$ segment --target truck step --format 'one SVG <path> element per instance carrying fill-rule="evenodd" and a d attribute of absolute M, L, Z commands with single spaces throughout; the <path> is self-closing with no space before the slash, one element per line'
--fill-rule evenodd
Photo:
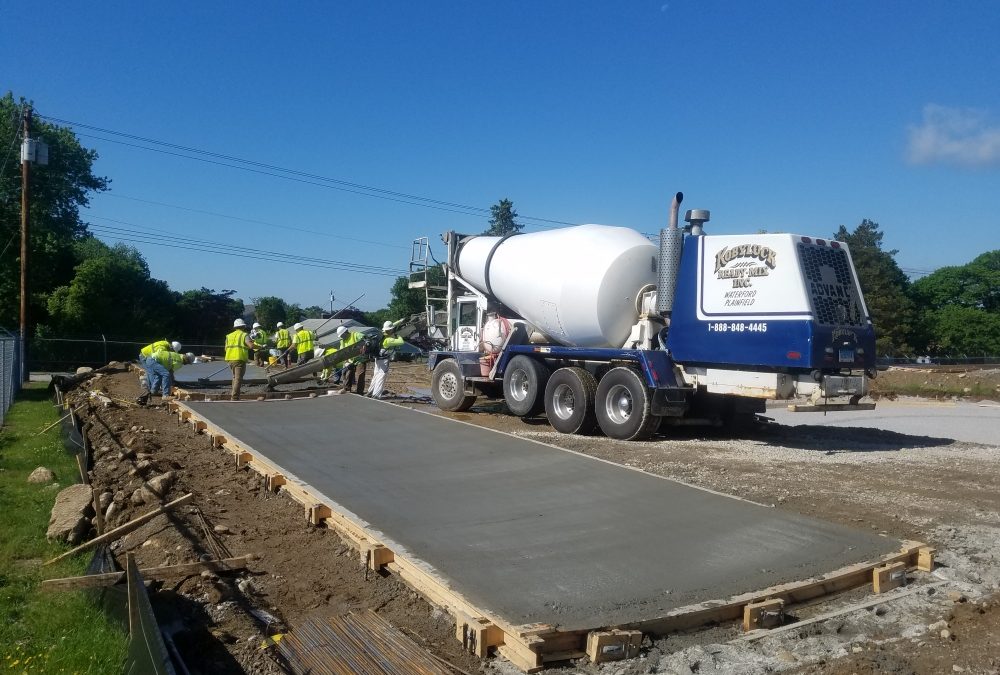
<path fill-rule="evenodd" d="M 851 404 L 811 404 L 807 405 L 791 404 L 786 407 L 791 412 L 826 412 L 849 411 L 854 411 L 875 410 L 876 403 L 865 403 Z"/>

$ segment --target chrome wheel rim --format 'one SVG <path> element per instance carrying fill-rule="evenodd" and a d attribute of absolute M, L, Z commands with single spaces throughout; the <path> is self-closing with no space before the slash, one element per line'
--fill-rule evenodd
<path fill-rule="evenodd" d="M 575 411 L 576 405 L 575 395 L 571 387 L 566 384 L 560 384 L 555 388 L 552 398 L 552 413 L 562 420 L 567 420 L 571 418 Z"/>
<path fill-rule="evenodd" d="M 608 418 L 616 424 L 620 425 L 626 423 L 632 415 L 634 402 L 631 394 L 628 388 L 623 385 L 615 385 L 609 391 L 605 399 L 605 407 Z"/>
<path fill-rule="evenodd" d="M 510 382 L 510 390 L 511 397 L 520 402 L 526 400 L 528 395 L 528 378 L 527 373 L 523 370 L 518 369 L 512 374 Z"/>
<path fill-rule="evenodd" d="M 450 400 L 456 397 L 458 390 L 458 382 L 456 376 L 452 373 L 449 372 L 442 375 L 439 381 L 438 389 L 440 393 L 446 400 Z"/>

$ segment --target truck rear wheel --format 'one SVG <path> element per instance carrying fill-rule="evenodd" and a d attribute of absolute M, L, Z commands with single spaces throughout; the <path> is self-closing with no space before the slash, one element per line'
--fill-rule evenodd
<path fill-rule="evenodd" d="M 464 385 L 464 376 L 460 364 L 453 359 L 449 358 L 438 363 L 435 367 L 432 374 L 432 386 L 431 391 L 434 402 L 442 410 L 454 412 L 460 412 L 468 410 L 476 402 L 476 396 L 465 394 Z"/>
<path fill-rule="evenodd" d="M 561 433 L 574 434 L 590 434 L 597 425 L 594 405 L 597 380 L 590 372 L 578 367 L 565 367 L 557 370 L 551 375 L 545 388 L 544 403 L 546 415 L 552 427 Z"/>
<path fill-rule="evenodd" d="M 602 377 L 596 390 L 596 418 L 601 429 L 608 437 L 620 440 L 646 440 L 653 434 L 661 419 L 652 414 L 650 408 L 651 397 L 645 383 L 637 372 L 630 367 L 615 367 Z"/>
<path fill-rule="evenodd" d="M 522 417 L 534 416 L 542 411 L 544 403 L 544 392 L 551 372 L 545 364 L 526 355 L 517 355 L 511 359 L 505 370 L 503 381 L 504 396 L 507 406 L 513 414 Z"/>

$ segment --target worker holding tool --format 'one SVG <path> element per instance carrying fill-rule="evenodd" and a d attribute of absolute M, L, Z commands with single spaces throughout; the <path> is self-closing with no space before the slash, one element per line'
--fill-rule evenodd
<path fill-rule="evenodd" d="M 266 364 L 267 348 L 269 340 L 269 336 L 259 322 L 254 322 L 249 336 L 254 345 L 254 357 L 256 365 L 263 368 Z"/>
<path fill-rule="evenodd" d="M 234 330 L 226 336 L 224 358 L 229 365 L 232 372 L 232 379 L 231 400 L 239 400 L 242 381 L 245 373 L 250 350 L 254 348 L 254 344 L 245 330 L 246 325 L 242 318 L 237 318 L 233 324 Z"/>
<path fill-rule="evenodd" d="M 290 348 L 292 344 L 291 336 L 289 332 L 284 326 L 283 322 L 277 322 L 277 330 L 273 337 L 276 345 L 276 349 L 281 352 L 279 359 L 286 368 L 290 367 Z"/>
<path fill-rule="evenodd" d="M 368 356 L 360 355 L 350 359 L 345 367 L 347 378 L 342 391 L 349 392 L 354 388 L 354 392 L 362 396 L 365 392 L 367 362 Z M 364 336 L 361 332 L 350 331 L 343 325 L 337 328 L 337 335 L 341 340 L 340 349 L 344 349 L 363 340 Z"/>
<path fill-rule="evenodd" d="M 386 320 L 383 325 L 382 330 L 383 334 L 378 355 L 375 359 L 375 364 L 373 376 L 371 383 L 365 395 L 372 398 L 381 398 L 384 392 L 390 362 L 394 351 L 403 345 L 404 341 L 401 337 L 395 336 L 396 326 L 393 322 Z"/>
<path fill-rule="evenodd" d="M 297 355 L 297 363 L 304 363 L 312 358 L 315 338 L 312 332 L 304 328 L 301 323 L 297 323 L 293 326 L 294 334 L 292 343 L 295 347 Z"/>
<path fill-rule="evenodd" d="M 148 389 L 139 397 L 138 401 L 142 406 L 147 403 L 150 395 L 155 395 L 159 388 L 163 401 L 172 399 L 173 374 L 184 365 L 194 362 L 194 353 L 188 353 L 183 355 L 171 350 L 158 350 L 147 360 L 150 365 L 150 369 L 154 376 L 149 380 Z"/>

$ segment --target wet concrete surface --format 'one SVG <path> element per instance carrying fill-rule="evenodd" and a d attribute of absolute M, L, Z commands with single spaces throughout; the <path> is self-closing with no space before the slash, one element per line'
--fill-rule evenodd
<path fill-rule="evenodd" d="M 514 625 L 542 622 L 570 630 L 607 626 L 661 617 L 675 608 L 802 580 L 899 549 L 898 541 L 729 497 L 562 449 L 421 412 L 348 394 L 290 401 L 190 402 L 185 404 L 251 451 L 259 453 L 381 533 L 384 543 L 399 556 L 421 561 L 477 607 Z"/>
<path fill-rule="evenodd" d="M 203 383 L 199 381 L 203 378 L 214 385 L 230 385 L 232 381 L 232 373 L 227 362 L 223 361 L 211 361 L 213 362 L 195 363 L 183 366 L 175 374 L 175 382 L 182 387 L 189 384 L 197 385 Z M 254 364 L 248 364 L 244 377 L 244 382 L 253 383 L 266 381 L 268 374 L 265 369 Z"/>

